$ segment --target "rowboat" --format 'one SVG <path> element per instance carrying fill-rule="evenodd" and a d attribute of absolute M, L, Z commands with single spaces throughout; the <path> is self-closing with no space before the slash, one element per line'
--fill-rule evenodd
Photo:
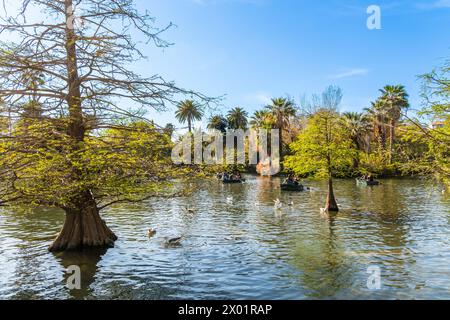
<path fill-rule="evenodd" d="M 380 181 L 373 180 L 373 181 L 368 180 L 360 178 L 357 178 L 356 181 L 358 185 L 367 186 L 377 186 L 381 184 Z"/>
<path fill-rule="evenodd" d="M 222 183 L 227 184 L 240 184 L 245 182 L 245 180 L 243 179 L 236 179 L 238 180 L 232 179 L 221 179 Z"/>
<path fill-rule="evenodd" d="M 284 191 L 298 192 L 302 192 L 305 191 L 305 187 L 304 186 L 299 184 L 300 185 L 290 184 L 281 184 L 281 190 Z"/>

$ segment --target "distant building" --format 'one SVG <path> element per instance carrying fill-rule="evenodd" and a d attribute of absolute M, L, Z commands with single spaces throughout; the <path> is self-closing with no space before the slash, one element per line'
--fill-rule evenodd
<path fill-rule="evenodd" d="M 432 123 L 430 127 L 434 130 L 439 129 L 440 129 L 444 128 L 445 124 L 443 121 L 435 121 L 433 122 Z"/>

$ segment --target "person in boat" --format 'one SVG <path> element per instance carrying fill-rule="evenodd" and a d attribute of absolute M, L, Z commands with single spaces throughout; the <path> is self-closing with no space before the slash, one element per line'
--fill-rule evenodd
<path fill-rule="evenodd" d="M 370 182 L 374 182 L 374 177 L 371 175 L 368 176 L 368 181 Z"/>
<path fill-rule="evenodd" d="M 291 175 L 289 175 L 283 183 L 285 185 L 295 185 L 295 180 L 293 176 Z"/>
<path fill-rule="evenodd" d="M 230 180 L 230 178 L 229 174 L 225 172 L 224 174 L 223 172 L 222 179 L 225 180 Z"/>

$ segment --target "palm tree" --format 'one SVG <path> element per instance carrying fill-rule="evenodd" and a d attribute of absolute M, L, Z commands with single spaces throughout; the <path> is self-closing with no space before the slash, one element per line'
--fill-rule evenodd
<path fill-rule="evenodd" d="M 226 119 L 222 116 L 221 115 L 217 115 L 212 117 L 211 117 L 207 126 L 208 129 L 213 130 L 217 130 L 223 133 L 226 133 L 228 125 L 228 123 Z"/>
<path fill-rule="evenodd" d="M 372 102 L 371 108 L 366 108 L 365 110 L 367 114 L 368 119 L 372 122 L 372 126 L 374 133 L 375 138 L 377 139 L 380 152 L 386 150 L 386 127 L 387 123 L 388 115 L 384 106 L 384 105 L 379 98 L 376 102 Z"/>
<path fill-rule="evenodd" d="M 266 106 L 266 110 L 272 115 L 274 122 L 275 128 L 280 130 L 280 142 L 279 146 L 280 154 L 280 160 L 282 163 L 283 157 L 283 132 L 290 127 L 290 122 L 292 116 L 293 118 L 296 114 L 296 110 L 292 101 L 288 99 L 284 98 L 276 98 L 272 100 L 271 105 Z"/>
<path fill-rule="evenodd" d="M 174 133 L 176 129 L 174 125 L 170 123 L 169 123 L 164 127 L 164 131 L 171 139 L 173 135 L 173 133 Z"/>
<path fill-rule="evenodd" d="M 389 85 L 380 90 L 382 95 L 380 99 L 384 106 L 389 118 L 389 128 L 390 132 L 389 145 L 389 162 L 392 163 L 393 152 L 393 148 L 395 140 L 395 132 L 396 126 L 401 118 L 402 110 L 408 108 L 409 104 L 408 100 L 409 96 L 406 91 L 405 87 L 401 85 Z"/>
<path fill-rule="evenodd" d="M 192 130 L 192 124 L 194 121 L 198 121 L 202 119 L 203 115 L 203 111 L 201 109 L 194 101 L 190 100 L 186 100 L 179 103 L 178 108 L 175 114 L 176 117 L 179 122 L 183 124 L 187 122 L 189 131 L 191 134 Z"/>
<path fill-rule="evenodd" d="M 252 117 L 251 118 L 250 124 L 252 128 L 256 129 L 261 128 L 269 129 L 273 127 L 272 120 L 273 120 L 271 115 L 268 111 L 264 110 L 260 111 L 256 111 Z"/>
<path fill-rule="evenodd" d="M 363 113 L 353 112 L 347 112 L 343 113 L 343 117 L 345 125 L 349 132 L 352 140 L 354 144 L 357 149 L 362 151 L 366 150 L 366 137 L 369 131 L 372 127 L 367 116 Z"/>
<path fill-rule="evenodd" d="M 228 124 L 230 129 L 235 130 L 240 130 L 238 129 L 246 130 L 248 126 L 248 114 L 244 109 L 237 107 L 228 112 L 227 118 Z"/>
<path fill-rule="evenodd" d="M 344 124 L 348 131 L 356 149 L 359 151 L 363 151 L 367 150 L 367 145 L 366 140 L 367 136 L 370 131 L 371 127 L 369 120 L 365 114 L 356 112 L 347 112 L 343 114 Z M 359 156 L 355 156 L 353 165 L 355 169 L 359 167 Z"/>

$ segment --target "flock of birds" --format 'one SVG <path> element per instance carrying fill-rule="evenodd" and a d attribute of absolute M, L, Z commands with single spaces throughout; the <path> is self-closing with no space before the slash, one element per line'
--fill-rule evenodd
<path fill-rule="evenodd" d="M 181 246 L 183 238 L 183 236 L 178 237 L 170 238 L 165 238 L 164 246 L 168 248 Z M 274 202 L 274 210 L 276 215 L 279 216 L 284 206 L 283 202 L 278 198 L 272 202 Z M 157 229 L 148 229 L 148 237 L 153 238 L 157 233 Z M 234 197 L 228 196 L 226 199 L 226 203 L 229 205 L 233 205 L 235 202 Z M 185 212 L 192 215 L 196 213 L 196 209 L 185 207 Z M 293 201 L 291 201 L 287 204 L 289 208 L 295 205 Z M 320 212 L 324 214 L 328 211 L 324 208 L 321 208 Z M 255 201 L 255 207 L 259 207 L 260 203 Z M 446 194 L 446 189 L 442 190 L 442 194 Z"/>
<path fill-rule="evenodd" d="M 164 238 L 164 246 L 168 248 L 178 247 L 182 245 L 183 236 L 179 236 L 181 237 L 168 238 Z M 274 211 L 278 216 L 284 206 L 280 199 L 277 198 L 277 199 L 273 201 L 274 203 Z M 155 237 L 157 233 L 157 230 L 152 228 L 148 230 L 148 237 L 151 238 Z M 234 197 L 230 196 L 226 198 L 226 203 L 229 205 L 233 205 L 235 201 L 234 202 Z M 184 209 L 186 213 L 191 214 L 195 214 L 196 210 L 192 208 L 186 207 Z M 290 201 L 287 205 L 290 207 L 294 207 L 294 202 Z M 259 202 L 255 202 L 255 207 L 259 207 L 260 203 Z"/>

